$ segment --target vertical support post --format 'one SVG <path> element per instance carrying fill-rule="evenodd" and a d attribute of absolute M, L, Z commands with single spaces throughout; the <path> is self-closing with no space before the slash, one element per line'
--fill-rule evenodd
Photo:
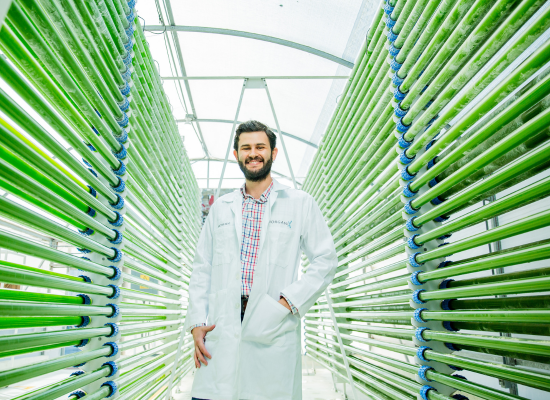
<path fill-rule="evenodd" d="M 327 302 L 331 315 L 331 317 L 338 341 L 346 370 L 349 382 L 353 393 L 354 399 L 358 399 L 353 379 L 347 358 L 343 343 L 341 337 L 337 321 L 334 312 L 332 303 L 332 299 L 330 297 L 330 293 L 328 287 L 325 291 L 325 295 Z"/>
<path fill-rule="evenodd" d="M 297 189 L 297 186 L 295 178 L 288 153 L 285 144 L 284 140 L 275 111 L 273 104 L 267 84 L 263 78 L 265 88 L 270 105 L 276 125 L 278 134 L 279 134 L 285 155 L 286 160 L 289 168 L 293 183 L 294 188 Z"/>
<path fill-rule="evenodd" d="M 207 189 L 209 189 L 209 175 L 210 177 L 209 173 L 210 159 L 208 159 L 207 164 Z"/>
<path fill-rule="evenodd" d="M 237 109 L 233 124 L 229 141 L 221 174 L 216 193 L 215 200 L 217 200 L 219 196 L 224 175 L 230 151 L 234 136 L 236 123 L 237 123 L 240 110 L 244 93 L 246 87 L 247 79 L 245 79 L 242 88 Z"/>

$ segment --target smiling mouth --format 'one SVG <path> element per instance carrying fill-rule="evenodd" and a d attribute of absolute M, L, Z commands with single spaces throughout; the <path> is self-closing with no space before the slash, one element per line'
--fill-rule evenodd
<path fill-rule="evenodd" d="M 253 160 L 255 161 L 251 161 L 247 162 L 247 165 L 254 166 L 260 165 L 262 162 L 263 161 L 259 161 Z"/>

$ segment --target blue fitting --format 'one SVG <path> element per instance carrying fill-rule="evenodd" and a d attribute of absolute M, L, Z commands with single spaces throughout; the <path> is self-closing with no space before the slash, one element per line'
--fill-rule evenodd
<path fill-rule="evenodd" d="M 127 21 L 131 24 L 134 19 L 135 19 L 135 15 L 132 9 L 131 9 L 129 14 L 126 17 Z"/>
<path fill-rule="evenodd" d="M 406 96 L 408 93 L 408 91 L 404 93 L 401 91 L 399 86 L 394 89 L 393 93 L 396 100 L 398 102 L 402 101 Z"/>
<path fill-rule="evenodd" d="M 402 149 L 406 149 L 411 146 L 412 140 L 411 142 L 407 141 L 404 137 L 405 133 L 402 133 L 398 140 L 398 146 Z"/>
<path fill-rule="evenodd" d="M 88 185 L 86 186 L 89 188 L 89 192 L 93 197 L 97 198 L 97 192 L 92 186 Z"/>
<path fill-rule="evenodd" d="M 419 252 L 417 252 L 409 256 L 409 262 L 411 265 L 412 266 L 417 268 L 422 266 L 423 264 L 417 262 L 416 257 L 417 255 L 422 254 Z"/>
<path fill-rule="evenodd" d="M 423 283 L 419 281 L 418 276 L 420 273 L 425 272 L 420 270 L 412 273 L 410 279 L 413 284 L 417 286 L 422 285 Z"/>
<path fill-rule="evenodd" d="M 452 237 L 452 234 L 445 234 L 447 235 L 443 235 L 437 238 L 439 240 L 444 240 L 449 238 Z"/>
<path fill-rule="evenodd" d="M 451 301 L 454 299 L 446 299 L 442 301 L 441 304 L 440 303 L 442 309 L 448 311 L 452 310 L 451 303 Z"/>
<path fill-rule="evenodd" d="M 75 367 L 81 367 L 85 365 L 86 363 L 87 362 L 83 362 L 83 363 L 72 366 Z"/>
<path fill-rule="evenodd" d="M 398 35 L 393 32 L 393 29 L 389 29 L 387 36 L 388 40 L 392 43 L 397 39 Z"/>
<path fill-rule="evenodd" d="M 112 295 L 111 296 L 107 296 L 107 298 L 111 299 L 115 299 L 119 297 L 121 293 L 121 291 L 119 287 L 117 285 L 113 284 L 109 284 L 106 286 L 112 287 L 114 291 Z"/>
<path fill-rule="evenodd" d="M 463 371 L 463 368 L 456 366 L 447 364 L 449 365 L 447 366 L 455 371 Z"/>
<path fill-rule="evenodd" d="M 86 143 L 86 145 L 89 149 L 90 151 L 95 152 L 97 151 L 93 145 L 92 144 Z"/>
<path fill-rule="evenodd" d="M 87 210 L 86 214 L 92 217 L 93 217 L 97 214 L 96 213 L 95 209 L 94 209 L 90 207 L 88 207 L 88 212 Z"/>
<path fill-rule="evenodd" d="M 115 266 L 110 266 L 114 271 L 114 275 L 111 277 L 107 279 L 109 279 L 113 281 L 120 279 L 122 273 L 119 267 Z"/>
<path fill-rule="evenodd" d="M 440 182 L 436 179 L 438 178 L 433 178 L 433 179 L 429 181 L 428 186 L 431 188 L 437 185 Z"/>
<path fill-rule="evenodd" d="M 85 372 L 81 370 L 77 370 L 79 371 L 76 371 L 70 374 L 70 376 L 79 376 L 85 373 Z"/>
<path fill-rule="evenodd" d="M 452 377 L 460 379 L 467 380 L 467 378 L 465 376 L 457 374 L 453 375 L 451 375 Z"/>
<path fill-rule="evenodd" d="M 131 9 L 135 8 L 136 2 L 136 0 L 130 0 L 127 2 L 129 9 Z"/>
<path fill-rule="evenodd" d="M 121 144 L 122 144 L 126 143 L 128 139 L 128 135 L 127 131 L 123 128 L 122 129 L 122 133 L 119 135 L 114 135 L 115 139 Z"/>
<path fill-rule="evenodd" d="M 118 316 L 120 311 L 120 310 L 117 304 L 109 303 L 105 306 L 111 306 L 113 310 L 113 313 L 109 316 L 106 317 L 108 318 L 114 318 Z"/>
<path fill-rule="evenodd" d="M 454 328 L 454 327 L 450 321 L 444 321 L 443 323 L 443 327 L 448 331 L 454 332 L 458 332 L 458 329 Z"/>
<path fill-rule="evenodd" d="M 111 348 L 111 353 L 104 357 L 112 357 L 118 354 L 119 348 L 116 342 L 108 342 L 103 345 L 104 346 L 110 346 Z"/>
<path fill-rule="evenodd" d="M 113 244 L 119 244 L 121 243 L 123 238 L 123 234 L 118 230 L 117 229 L 113 229 L 113 230 L 115 233 L 115 239 L 111 240 L 108 241 L 112 243 Z"/>
<path fill-rule="evenodd" d="M 449 219 L 449 217 L 441 216 L 437 217 L 432 221 L 439 222 L 443 222 Z"/>
<path fill-rule="evenodd" d="M 440 263 L 437 268 L 442 268 L 446 267 L 452 263 L 452 261 L 444 261 Z"/>
<path fill-rule="evenodd" d="M 427 291 L 424 289 L 418 289 L 413 292 L 412 297 L 413 302 L 417 304 L 424 304 L 427 302 L 422 300 L 421 300 L 419 296 L 421 292 Z"/>
<path fill-rule="evenodd" d="M 130 104 L 127 97 L 124 97 L 123 101 L 119 104 L 118 103 L 119 109 L 123 112 L 127 112 L 130 106 Z"/>
<path fill-rule="evenodd" d="M 395 57 L 398 55 L 401 49 L 394 46 L 394 43 L 391 43 L 389 47 L 389 52 L 390 56 Z M 388 28 L 391 28 L 393 27 L 393 25 L 390 27 L 388 25 Z M 391 20 L 391 18 L 388 18 L 388 20 Z"/>
<path fill-rule="evenodd" d="M 419 234 L 414 234 L 414 235 L 408 238 L 407 240 L 407 244 L 409 248 L 414 250 L 417 249 L 421 248 L 422 246 L 417 244 L 415 241 L 415 239 L 418 235 Z"/>
<path fill-rule="evenodd" d="M 454 394 L 452 397 L 453 399 L 458 400 L 469 400 L 469 398 L 461 394 Z"/>
<path fill-rule="evenodd" d="M 75 345 L 75 347 L 80 348 L 85 346 L 89 343 L 89 339 L 82 339 L 79 344 Z"/>
<path fill-rule="evenodd" d="M 123 208 L 124 204 L 124 198 L 118 194 L 116 194 L 117 198 L 117 200 L 114 204 L 109 202 L 112 208 L 119 210 Z"/>
<path fill-rule="evenodd" d="M 85 236 L 89 236 L 93 234 L 94 232 L 95 231 L 90 228 L 86 228 L 86 230 L 85 231 L 79 230 L 78 230 L 81 235 Z"/>
<path fill-rule="evenodd" d="M 81 390 L 78 390 L 71 393 L 70 393 L 68 397 L 74 396 L 78 399 L 85 397 L 87 395 L 86 392 L 85 392 Z M 72 374 L 71 375 L 72 377 L 76 372 Z M 79 372 L 84 372 L 82 371 L 76 371 Z"/>
<path fill-rule="evenodd" d="M 110 322 L 103 325 L 111 327 L 111 334 L 110 334 L 105 337 L 114 337 L 118 335 L 119 331 L 118 325 L 115 323 Z"/>
<path fill-rule="evenodd" d="M 112 171 L 115 175 L 120 176 L 124 175 L 126 171 L 126 167 L 124 163 L 123 162 L 119 160 L 120 162 L 120 167 L 117 169 L 111 168 Z"/>
<path fill-rule="evenodd" d="M 127 82 L 129 82 L 131 78 L 132 73 L 130 69 L 131 68 L 126 68 L 126 70 L 125 72 L 121 74 L 123 79 Z"/>
<path fill-rule="evenodd" d="M 90 317 L 88 316 L 81 316 L 82 321 L 81 322 L 80 324 L 75 326 L 77 328 L 82 328 L 88 326 L 91 321 Z"/>
<path fill-rule="evenodd" d="M 92 303 L 91 299 L 88 295 L 84 294 L 78 294 L 75 296 L 80 297 L 83 299 L 83 304 L 86 305 L 90 305 Z"/>
<path fill-rule="evenodd" d="M 435 390 L 434 388 L 428 385 L 423 385 L 419 392 L 423 400 L 429 400 L 427 396 L 429 390 Z"/>
<path fill-rule="evenodd" d="M 115 247 L 111 247 L 111 248 L 115 253 L 115 255 L 111 258 L 107 257 L 108 260 L 115 262 L 119 262 L 122 258 L 123 253 L 117 248 Z"/>
<path fill-rule="evenodd" d="M 395 58 L 391 60 L 390 65 L 390 66 L 392 70 L 397 72 L 401 68 L 403 64 L 396 61 Z M 398 99 L 398 101 L 402 100 L 403 99 Z M 393 41 L 392 42 L 393 44 Z"/>
<path fill-rule="evenodd" d="M 406 181 L 409 181 L 413 179 L 417 174 L 411 174 L 408 170 L 408 166 L 404 166 L 406 167 L 401 170 L 401 178 Z"/>
<path fill-rule="evenodd" d="M 426 85 L 420 92 L 420 94 L 423 94 L 425 92 L 429 85 Z"/>
<path fill-rule="evenodd" d="M 110 398 L 110 397 L 114 396 L 118 389 L 117 384 L 113 381 L 105 381 L 100 387 L 107 386 L 110 388 L 110 394 L 106 396 L 106 398 Z"/>
<path fill-rule="evenodd" d="M 421 366 L 418 371 L 418 375 L 422 380 L 427 382 L 431 382 L 433 380 L 429 380 L 426 376 L 427 371 L 431 369 L 433 369 L 433 367 L 429 366 Z"/>
<path fill-rule="evenodd" d="M 100 134 L 98 130 L 92 125 L 91 124 L 91 128 L 94 133 L 98 136 L 100 136 Z"/>
<path fill-rule="evenodd" d="M 123 96 L 128 96 L 130 93 L 131 89 L 129 84 L 127 83 L 129 82 L 125 82 L 125 84 L 121 87 L 119 87 L 120 91 Z"/>
<path fill-rule="evenodd" d="M 410 187 L 411 182 L 408 182 L 406 186 L 403 189 L 403 195 L 408 198 L 413 197 L 419 192 L 417 191 L 413 191 Z"/>
<path fill-rule="evenodd" d="M 109 366 L 111 370 L 110 374 L 105 377 L 111 377 L 115 375 L 118 371 L 118 367 L 114 361 L 109 361 L 102 364 L 102 367 L 107 365 L 108 366 Z"/>
<path fill-rule="evenodd" d="M 131 52 L 127 52 L 126 56 L 123 59 L 123 63 L 128 67 L 131 65 L 132 61 L 132 57 Z M 129 93 L 130 90 L 128 85 L 128 93 Z M 128 95 L 124 93 L 123 93 L 121 94 L 126 95 Z"/>
<path fill-rule="evenodd" d="M 396 128 L 399 133 L 405 133 L 409 130 L 410 126 L 411 125 L 405 125 L 402 120 L 404 119 L 402 118 L 401 117 L 397 123 Z"/>
<path fill-rule="evenodd" d="M 116 214 L 116 219 L 113 221 L 108 221 L 109 223 L 110 224 L 117 227 L 121 226 L 123 224 L 124 220 L 123 216 L 119 212 L 115 210 L 116 211 L 112 211 Z"/>
<path fill-rule="evenodd" d="M 414 159 L 416 156 L 411 157 L 413 158 L 409 158 L 406 154 L 406 150 L 402 150 L 404 151 L 400 153 L 399 158 L 399 159 L 402 164 L 407 165 L 411 163 Z"/>
<path fill-rule="evenodd" d="M 130 39 L 131 37 L 135 31 L 134 25 L 131 23 L 130 23 L 128 28 L 125 31 L 126 34 Z"/>
<path fill-rule="evenodd" d="M 451 278 L 450 278 L 442 281 L 439 285 L 439 289 L 444 289 L 448 288 L 449 283 L 455 280 Z"/>
<path fill-rule="evenodd" d="M 117 122 L 120 127 L 123 128 L 127 126 L 129 122 L 129 118 L 127 114 L 125 112 L 121 113 L 123 114 L 120 120 L 117 119 Z"/>
<path fill-rule="evenodd" d="M 421 315 L 423 311 L 427 310 L 427 308 L 419 308 L 414 311 L 414 318 L 417 322 L 421 323 L 425 323 L 428 322 L 424 320 Z"/>
<path fill-rule="evenodd" d="M 99 118 L 103 118 L 102 117 L 100 113 L 97 109 L 94 108 L 94 109 L 96 113 L 99 117 Z"/>
<path fill-rule="evenodd" d="M 125 184 L 124 179 L 123 181 L 121 177 L 118 177 L 119 181 L 117 186 L 112 186 L 111 184 L 111 187 L 115 192 L 120 193 L 124 191 L 125 189 Z"/>
<path fill-rule="evenodd" d="M 424 331 L 429 330 L 429 328 L 425 327 L 420 327 L 415 330 L 415 336 L 418 341 L 423 342 L 427 342 L 430 340 L 426 340 L 423 336 Z"/>
<path fill-rule="evenodd" d="M 403 117 L 407 114 L 409 110 L 405 110 L 401 108 L 400 104 L 397 104 L 395 108 L 394 109 L 394 113 L 398 118 L 402 118 Z M 407 148 L 410 144 L 411 142 L 407 142 L 409 145 L 406 146 Z"/>
<path fill-rule="evenodd" d="M 404 208 L 405 212 L 409 215 L 412 215 L 419 211 L 412 206 L 412 203 L 413 199 L 412 199 L 405 203 Z"/>
<path fill-rule="evenodd" d="M 386 20 L 386 27 L 388 27 L 388 29 L 392 29 L 395 25 L 397 21 L 392 19 L 391 16 L 388 16 Z"/>
<path fill-rule="evenodd" d="M 421 360 L 425 362 L 429 362 L 429 360 L 425 358 L 425 356 L 424 354 L 426 350 L 432 350 L 432 349 L 426 346 L 420 346 L 417 350 L 417 357 Z"/>
<path fill-rule="evenodd" d="M 87 166 L 87 167 L 92 168 L 92 165 L 84 158 L 82 158 L 83 163 Z"/>
<path fill-rule="evenodd" d="M 91 174 L 97 178 L 98 176 L 96 172 L 91 168 L 88 169 Z"/>
<path fill-rule="evenodd" d="M 80 275 L 77 277 L 83 278 L 85 282 L 90 283 L 92 283 L 92 279 L 89 277 L 84 275 Z M 87 257 L 86 259 L 89 261 L 90 261 Z"/>
<path fill-rule="evenodd" d="M 91 262 L 90 258 L 84 256 L 82 257 L 81 258 L 81 259 L 86 260 Z M 87 278 L 89 277 L 81 276 L 82 277 L 86 279 Z M 79 269 L 77 270 L 81 271 L 83 270 Z"/>
<path fill-rule="evenodd" d="M 77 248 L 78 251 L 84 254 L 87 254 L 91 252 L 89 249 L 83 248 Z"/>
<path fill-rule="evenodd" d="M 411 216 L 407 221 L 405 225 L 406 229 L 410 232 L 418 231 L 420 228 L 415 226 L 414 223 L 414 218 L 415 220 L 416 216 Z"/>
<path fill-rule="evenodd" d="M 435 157 L 431 160 L 428 162 L 427 167 L 428 170 L 434 166 L 436 164 L 437 160 L 437 156 Z"/>
<path fill-rule="evenodd" d="M 127 151 L 123 144 L 122 146 L 121 144 L 121 150 L 118 152 L 112 151 L 112 153 L 119 161 L 125 159 L 127 156 Z"/>
<path fill-rule="evenodd" d="M 430 201 L 434 205 L 438 205 L 443 203 L 445 201 L 441 199 L 440 199 L 439 196 L 436 197 Z"/>
<path fill-rule="evenodd" d="M 395 8 L 388 3 L 384 3 L 386 4 L 383 7 L 384 11 L 388 16 L 391 15 L 394 9 Z"/>
<path fill-rule="evenodd" d="M 395 72 L 392 77 L 391 80 L 394 85 L 399 87 L 403 82 L 405 78 L 401 78 L 399 77 L 397 72 Z"/>
<path fill-rule="evenodd" d="M 431 141 L 426 146 L 425 151 L 426 149 L 426 151 L 430 149 L 436 141 L 435 139 Z"/>

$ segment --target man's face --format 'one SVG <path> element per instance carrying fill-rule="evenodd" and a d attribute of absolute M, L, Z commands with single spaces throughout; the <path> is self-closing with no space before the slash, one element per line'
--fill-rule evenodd
<path fill-rule="evenodd" d="M 268 137 L 266 133 L 261 130 L 256 132 L 250 132 L 242 133 L 239 138 L 238 152 L 234 150 L 234 155 L 238 162 L 240 168 L 244 174 L 247 180 L 255 182 L 264 180 L 270 173 L 272 163 L 275 159 L 277 155 L 278 149 L 276 148 L 271 151 Z"/>

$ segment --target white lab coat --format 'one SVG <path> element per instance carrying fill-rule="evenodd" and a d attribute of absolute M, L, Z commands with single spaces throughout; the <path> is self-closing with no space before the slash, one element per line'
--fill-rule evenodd
<path fill-rule="evenodd" d="M 249 300 L 242 325 L 240 318 L 241 296 L 241 271 L 240 252 L 242 236 L 242 196 L 239 189 L 223 196 L 213 204 L 198 241 L 189 288 L 189 304 L 184 329 L 199 323 L 216 324 L 216 328 L 206 335 L 205 344 L 213 359 L 196 371 L 192 392 L 193 397 L 216 400 L 291 400 L 301 399 L 302 391 L 300 338 L 301 334 L 300 318 L 307 312 L 332 280 L 336 270 L 337 258 L 332 237 L 318 206 L 312 196 L 302 191 L 292 189 L 275 181 L 267 203 L 262 220 L 259 251 Z M 300 249 L 304 251 L 311 264 L 306 273 L 298 280 Z M 282 291 L 299 311 L 299 315 L 294 315 L 278 302 Z"/>

